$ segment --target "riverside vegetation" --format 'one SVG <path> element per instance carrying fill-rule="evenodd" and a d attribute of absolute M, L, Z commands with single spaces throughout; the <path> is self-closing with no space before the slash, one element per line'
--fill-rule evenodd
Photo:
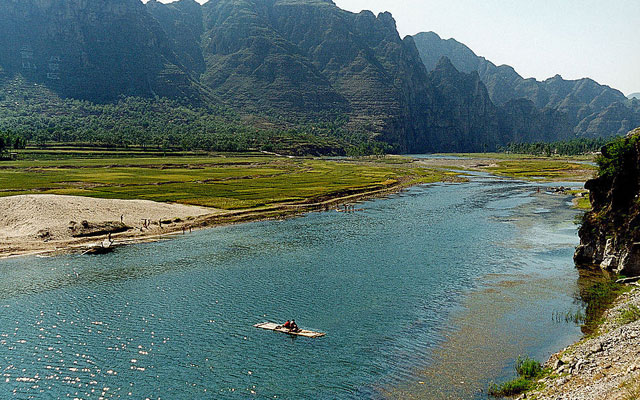
<path fill-rule="evenodd" d="M 4 256 L 45 252 L 55 249 L 64 252 L 94 243 L 69 236 L 66 227 L 85 220 L 97 226 L 115 221 L 119 227 L 121 214 L 127 214 L 128 230 L 117 238 L 127 242 L 151 240 L 159 236 L 204 227 L 265 219 L 279 219 L 315 210 L 325 210 L 367 198 L 387 195 L 412 185 L 437 182 L 460 182 L 464 180 L 464 171 L 496 172 L 489 168 L 507 161 L 509 166 L 501 174 L 517 178 L 529 174 L 539 181 L 578 180 L 592 173 L 591 167 L 576 160 L 554 158 L 552 169 L 548 165 L 550 158 L 526 157 L 518 169 L 516 156 L 494 155 L 486 155 L 429 159 L 398 156 L 384 156 L 330 159 L 284 156 L 260 153 L 196 153 L 179 151 L 167 152 L 133 147 L 128 149 L 57 146 L 47 148 L 33 147 L 17 151 L 19 160 L 0 161 L 0 198 L 7 197 L 7 207 L 16 207 L 16 196 L 36 194 L 78 196 L 98 199 L 155 201 L 158 209 L 161 203 L 173 203 L 177 205 L 209 207 L 190 214 L 185 211 L 156 211 L 157 218 L 153 226 L 138 223 L 141 219 L 149 220 L 149 215 L 138 215 L 127 205 L 120 203 L 122 213 L 115 211 L 111 214 L 98 213 L 115 206 L 77 199 L 74 203 L 85 203 L 84 207 L 61 212 L 56 220 L 48 223 L 33 221 L 26 225 L 35 229 L 23 231 L 4 248 Z M 32 207 L 47 208 L 44 197 L 32 196 L 24 200 L 36 204 Z M 5 219 L 10 226 L 22 218 L 7 212 Z M 15 234 L 14 229 L 5 227 L 8 236 Z M 161 212 L 178 212 L 175 216 L 158 214 Z M 78 214 L 88 214 L 81 219 Z"/>
<path fill-rule="evenodd" d="M 327 198 L 423 183 L 458 179 L 453 172 L 418 167 L 406 159 L 394 157 L 357 159 L 340 161 L 268 156 L 259 153 L 242 155 L 190 156 L 185 155 L 164 157 L 153 156 L 109 158 L 80 158 L 76 155 L 62 160 L 24 160 L 0 163 L 0 196 L 27 194 L 58 194 L 121 199 L 141 199 L 211 207 L 228 210 L 252 208 L 288 203 L 301 203 L 318 201 Z"/>
<path fill-rule="evenodd" d="M 325 198 L 389 188 L 400 188 L 411 184 L 461 180 L 458 173 L 450 171 L 451 165 L 438 162 L 427 167 L 406 157 L 392 156 L 343 159 L 338 160 L 282 157 L 257 153 L 215 154 L 211 155 L 177 152 L 163 157 L 161 152 L 130 151 L 65 147 L 45 150 L 32 148 L 19 152 L 21 160 L 0 162 L 0 196 L 43 193 L 126 199 L 141 199 L 204 206 L 230 210 L 266 206 L 282 203 L 311 202 Z M 493 155 L 481 154 L 454 163 L 464 162 L 457 169 L 485 171 L 515 178 L 534 178 L 538 180 L 575 180 L 592 173 L 592 167 L 569 159 L 534 158 L 501 160 L 498 154 L 491 164 L 473 163 L 475 157 L 485 159 Z"/>

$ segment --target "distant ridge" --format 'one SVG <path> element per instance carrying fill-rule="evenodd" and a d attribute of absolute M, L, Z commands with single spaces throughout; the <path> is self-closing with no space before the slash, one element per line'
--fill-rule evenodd
<path fill-rule="evenodd" d="M 627 96 L 630 99 L 640 99 L 640 92 L 636 93 L 633 93 Z"/>
<path fill-rule="evenodd" d="M 627 99 L 621 92 L 588 79 L 569 81 L 556 76 L 542 82 L 522 78 L 511 66 L 496 66 L 454 39 L 444 40 L 432 32 L 401 38 L 391 13 L 351 12 L 340 9 L 330 0 L 213 0 L 201 5 L 194 0 L 181 0 L 168 4 L 153 0 L 144 4 L 139 0 L 82 1 L 78 0 L 0 0 L 0 130 L 12 130 L 39 141 L 89 140 L 113 143 L 162 144 L 210 149 L 255 147 L 254 139 L 278 131 L 288 137 L 300 133 L 318 138 L 328 146 L 316 143 L 312 146 L 334 149 L 336 140 L 345 145 L 392 149 L 399 153 L 492 151 L 511 142 L 555 141 L 581 136 L 607 136 L 623 134 L 640 124 L 640 101 Z M 244 124 L 241 141 L 236 126 Z"/>
<path fill-rule="evenodd" d="M 569 127 L 572 134 L 580 136 L 602 136 L 623 135 L 640 124 L 640 107 L 627 99 L 622 92 L 605 85 L 601 85 L 589 78 L 577 80 L 566 80 L 557 75 L 544 81 L 538 81 L 532 78 L 525 79 L 517 73 L 513 67 L 506 65 L 497 66 L 485 58 L 476 55 L 470 48 L 454 39 L 444 40 L 432 31 L 414 35 L 414 40 L 427 71 L 433 70 L 439 58 L 443 56 L 448 57 L 456 68 L 464 73 L 477 72 L 485 85 L 493 102 L 499 107 L 515 100 L 528 100 L 540 112 L 551 110 L 558 111 Z"/>

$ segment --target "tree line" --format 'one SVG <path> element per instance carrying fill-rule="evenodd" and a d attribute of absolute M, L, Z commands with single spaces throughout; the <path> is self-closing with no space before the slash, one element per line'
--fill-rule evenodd
<path fill-rule="evenodd" d="M 611 138 L 578 138 L 567 141 L 561 141 L 549 143 L 540 142 L 534 143 L 511 143 L 504 147 L 499 148 L 498 152 L 519 154 L 540 155 L 547 156 L 556 155 L 569 156 L 591 154 L 599 152 L 601 148 L 611 141 Z"/>
<path fill-rule="evenodd" d="M 26 140 L 19 135 L 11 132 L 0 132 L 0 155 L 6 152 L 11 150 L 24 149 L 26 146 Z"/>

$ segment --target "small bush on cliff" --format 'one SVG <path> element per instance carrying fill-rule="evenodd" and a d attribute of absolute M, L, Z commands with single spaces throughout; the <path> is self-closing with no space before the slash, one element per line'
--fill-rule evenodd
<path fill-rule="evenodd" d="M 640 137 L 636 135 L 629 138 L 625 137 L 621 137 L 614 140 L 602 148 L 602 154 L 595 159 L 599 167 L 599 176 L 604 177 L 611 178 L 616 175 L 621 173 L 624 169 L 625 162 L 629 153 L 633 150 Z"/>

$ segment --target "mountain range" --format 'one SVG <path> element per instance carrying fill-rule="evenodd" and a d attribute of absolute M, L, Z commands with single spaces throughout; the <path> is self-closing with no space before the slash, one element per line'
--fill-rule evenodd
<path fill-rule="evenodd" d="M 565 126 L 571 127 L 574 134 L 580 136 L 601 136 L 624 135 L 640 123 L 637 104 L 629 101 L 621 91 L 600 84 L 588 78 L 577 80 L 564 80 L 559 74 L 542 82 L 532 78 L 524 79 L 511 66 L 505 65 L 497 66 L 483 57 L 479 57 L 469 48 L 453 39 L 443 40 L 434 32 L 416 34 L 414 39 L 423 61 L 428 70 L 434 69 L 440 56 L 448 57 L 457 69 L 466 73 L 477 73 L 488 89 L 491 100 L 497 105 L 511 107 L 514 100 L 523 104 L 527 99 L 530 103 L 529 107 L 542 111 L 558 111 L 557 118 L 564 119 Z"/>
<path fill-rule="evenodd" d="M 144 4 L 137 0 L 3 0 L 0 4 L 0 93 L 0 106 L 9 111 L 14 107 L 16 82 L 30 86 L 29 96 L 49 96 L 86 101 L 95 104 L 116 104 L 124 97 L 173 100 L 190 109 L 228 108 L 259 128 L 265 126 L 294 130 L 309 122 L 339 123 L 341 135 L 363 137 L 388 143 L 396 152 L 469 151 L 490 150 L 513 141 L 550 141 L 583 136 L 608 136 L 622 134 L 640 125 L 640 101 L 627 99 L 621 92 L 588 79 L 568 81 L 556 76 L 542 82 L 523 78 L 510 66 L 496 66 L 455 40 L 443 40 L 432 32 L 401 38 L 391 13 L 351 12 L 340 9 L 330 0 L 212 0 L 202 5 L 192 0 L 180 0 L 166 5 L 155 0 Z M 25 118 L 46 118 L 46 114 L 21 116 Z"/>

